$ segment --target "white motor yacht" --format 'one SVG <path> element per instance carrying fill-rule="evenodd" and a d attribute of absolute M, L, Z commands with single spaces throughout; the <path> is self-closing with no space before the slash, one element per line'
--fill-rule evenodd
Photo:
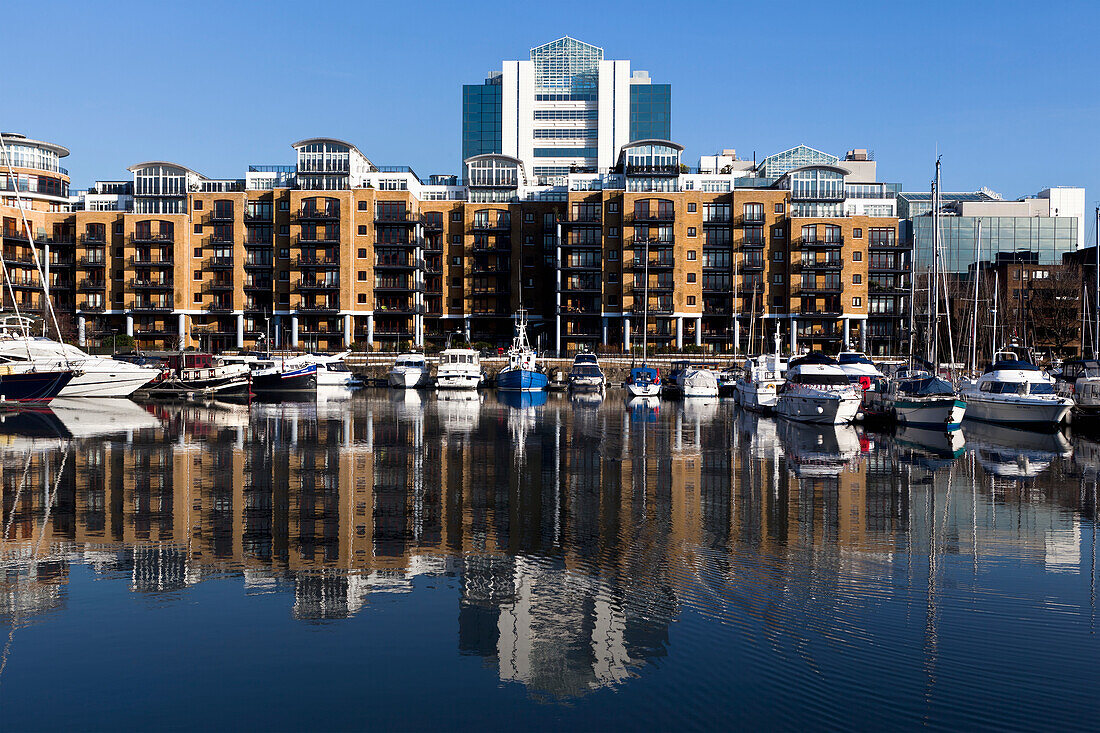
<path fill-rule="evenodd" d="M 449 346 L 441 352 L 436 379 L 436 387 L 440 389 L 475 389 L 481 384 L 483 377 L 481 372 L 479 355 L 476 350 L 469 348 L 453 348 Z"/>
<path fill-rule="evenodd" d="M 993 362 L 976 381 L 964 389 L 961 395 L 966 402 L 965 416 L 972 419 L 1012 426 L 1050 428 L 1060 423 L 1074 405 L 1073 399 L 1057 395 L 1053 379 L 1031 363 L 1020 359 L 1013 351 L 996 352 Z"/>
<path fill-rule="evenodd" d="M 1055 390 L 1060 396 L 1074 399 L 1074 417 L 1087 418 L 1100 417 L 1100 359 L 1072 359 L 1064 362 L 1055 382 Z"/>
<path fill-rule="evenodd" d="M 595 354 L 588 352 L 576 353 L 568 378 L 570 390 L 579 391 L 591 391 L 602 392 L 605 386 L 605 377 L 599 365 Z"/>
<path fill-rule="evenodd" d="M 316 364 L 317 368 L 316 378 L 318 387 L 357 387 L 363 384 L 347 366 L 345 359 L 351 352 L 345 351 L 334 355 L 306 354 L 296 357 L 296 361 L 305 364 Z"/>
<path fill-rule="evenodd" d="M 846 424 L 854 420 L 861 404 L 861 391 L 850 382 L 847 374 L 839 368 L 836 361 L 824 355 L 815 352 L 791 362 L 788 368 L 786 382 L 780 390 L 775 409 L 777 415 L 796 421 L 831 424 Z"/>
<path fill-rule="evenodd" d="M 779 389 L 785 382 L 786 360 L 777 354 L 747 359 L 735 385 L 735 397 L 740 405 L 750 411 L 767 413 L 773 411 L 777 403 Z"/>
<path fill-rule="evenodd" d="M 0 358 L 13 366 L 24 364 L 38 371 L 68 370 L 73 372 L 73 378 L 61 390 L 59 397 L 127 397 L 162 374 L 160 370 L 139 366 L 104 356 L 93 356 L 74 346 L 43 337 L 28 337 L 16 334 L 5 328 L 0 333 Z"/>
<path fill-rule="evenodd" d="M 413 389 L 429 386 L 431 378 L 430 368 L 424 355 L 417 353 L 406 353 L 398 356 L 393 367 L 388 375 L 388 384 L 392 387 L 406 389 Z"/>
<path fill-rule="evenodd" d="M 881 379 L 884 375 L 864 352 L 854 351 L 844 351 L 837 354 L 837 364 L 853 383 L 858 383 L 865 389 L 877 379 Z"/>

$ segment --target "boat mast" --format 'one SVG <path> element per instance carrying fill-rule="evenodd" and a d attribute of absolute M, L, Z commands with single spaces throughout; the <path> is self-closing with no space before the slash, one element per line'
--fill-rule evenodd
<path fill-rule="evenodd" d="M 993 297 L 992 320 L 991 355 L 991 361 L 995 360 L 997 348 L 997 330 L 998 326 L 997 319 L 997 311 L 999 295 L 999 273 L 997 269 L 994 269 L 994 286 Z"/>
<path fill-rule="evenodd" d="M 1093 349 L 1094 357 L 1100 356 L 1100 315 L 1100 206 L 1096 206 L 1096 229 L 1097 233 L 1096 242 L 1096 268 L 1094 271 L 1094 283 L 1095 289 L 1093 303 L 1095 322 L 1093 337 Z"/>
<path fill-rule="evenodd" d="M 648 235 L 645 241 L 644 287 L 643 290 L 644 295 L 643 310 L 643 367 L 646 367 L 647 356 L 648 318 L 648 282 L 649 260 L 649 240 Z"/>
<path fill-rule="evenodd" d="M 938 341 L 939 319 L 939 184 L 940 159 L 936 159 L 935 178 L 932 184 L 932 237 L 933 263 L 932 282 L 930 286 L 931 316 L 930 315 L 932 329 L 929 346 L 929 359 L 934 373 L 938 373 Z"/>
<path fill-rule="evenodd" d="M 977 222 L 977 228 L 975 242 L 975 261 L 974 268 L 973 309 L 972 335 L 970 368 L 972 373 L 976 371 L 977 367 L 978 310 L 979 282 L 982 220 L 980 217 Z"/>

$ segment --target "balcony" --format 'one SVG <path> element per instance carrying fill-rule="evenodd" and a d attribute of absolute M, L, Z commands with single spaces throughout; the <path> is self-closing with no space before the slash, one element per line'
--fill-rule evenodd
<path fill-rule="evenodd" d="M 888 261 L 884 263 L 880 262 L 876 263 L 873 258 L 868 266 L 869 272 L 876 273 L 908 273 L 910 269 L 909 263 L 895 262 Z"/>
<path fill-rule="evenodd" d="M 673 307 L 671 304 L 665 305 L 654 304 L 650 303 L 647 310 L 642 303 L 634 303 L 630 309 L 632 313 L 641 314 L 646 311 L 651 315 L 671 315 L 673 312 Z"/>
<path fill-rule="evenodd" d="M 439 232 L 444 231 L 444 223 L 442 217 L 432 217 L 424 216 L 423 221 L 425 230 Z"/>
<path fill-rule="evenodd" d="M 593 240 L 575 241 L 567 237 L 560 242 L 560 246 L 564 248 L 581 248 L 602 249 L 603 244 L 601 239 L 597 238 Z"/>
<path fill-rule="evenodd" d="M 82 245 L 91 246 L 97 246 L 101 247 L 106 246 L 107 242 L 106 235 L 92 235 L 84 234 L 80 236 L 79 240 Z"/>
<path fill-rule="evenodd" d="M 798 340 L 806 340 L 813 341 L 818 340 L 825 341 L 840 340 L 842 337 L 841 329 L 837 328 L 835 329 L 818 329 L 806 330 L 798 329 L 797 334 Z"/>
<path fill-rule="evenodd" d="M 470 227 L 470 231 L 477 232 L 481 231 L 490 232 L 505 232 L 511 230 L 511 219 L 501 220 L 487 220 L 475 218 Z"/>
<path fill-rule="evenodd" d="M 480 274 L 489 275 L 506 275 L 511 273 L 511 268 L 509 262 L 505 262 L 494 266 L 490 265 L 474 265 L 471 269 L 471 273 L 476 275 Z"/>
<path fill-rule="evenodd" d="M 262 212 L 263 213 L 246 210 L 244 214 L 244 221 L 251 223 L 271 223 L 273 219 L 272 216 L 272 212 L 268 211 Z"/>
<path fill-rule="evenodd" d="M 799 263 L 801 271 L 840 271 L 843 267 L 843 260 L 838 258 L 821 261 L 803 261 Z"/>
<path fill-rule="evenodd" d="M 374 221 L 376 225 L 402 225 L 409 226 L 417 224 L 421 222 L 421 217 L 419 213 L 411 210 L 398 210 L 390 211 L 378 209 Z"/>
<path fill-rule="evenodd" d="M 415 258 L 381 258 L 376 261 L 375 269 L 417 269 L 420 265 L 420 261 Z"/>
<path fill-rule="evenodd" d="M 295 282 L 294 288 L 299 291 L 326 291 L 339 290 L 339 281 L 309 281 L 300 279 Z"/>
<path fill-rule="evenodd" d="M 420 292 L 424 289 L 422 285 L 412 282 L 402 284 L 398 283 L 375 284 L 374 291 L 378 293 L 407 293 Z"/>
<path fill-rule="evenodd" d="M 567 258 L 562 263 L 560 269 L 572 271 L 585 271 L 602 272 L 602 262 L 597 262 L 593 263 L 587 262 L 571 264 Z"/>
<path fill-rule="evenodd" d="M 673 177 L 681 175 L 681 166 L 677 164 L 670 164 L 668 165 L 624 165 L 624 173 L 628 176 L 667 176 Z"/>
<path fill-rule="evenodd" d="M 129 258 L 128 262 L 130 266 L 161 267 L 170 267 L 174 265 L 173 258 L 159 256 L 155 258 L 151 255 L 147 255 L 135 254 Z M 97 266 L 104 266 L 102 262 Z"/>
<path fill-rule="evenodd" d="M 103 312 L 105 309 L 104 304 L 100 303 L 95 303 L 84 301 L 77 304 L 77 309 L 84 312 L 89 312 L 93 313 L 98 312 Z"/>
<path fill-rule="evenodd" d="M 77 265 L 84 267 L 95 267 L 97 268 L 106 267 L 107 261 L 105 257 L 82 257 L 77 260 Z"/>
<path fill-rule="evenodd" d="M 647 266 L 651 269 L 669 269 L 674 267 L 675 261 L 673 257 L 659 257 L 655 258 L 650 258 Z M 647 267 L 645 258 L 637 257 L 627 262 L 627 266 L 637 270 L 643 270 Z"/>
<path fill-rule="evenodd" d="M 910 249 L 910 245 L 894 240 L 869 239 L 868 244 L 869 249 L 897 250 L 902 249 L 906 250 Z"/>
<path fill-rule="evenodd" d="M 338 244 L 340 240 L 338 232 L 329 233 L 323 231 L 319 231 L 312 234 L 299 234 L 295 236 L 294 243 L 300 245 L 309 245 Z"/>
<path fill-rule="evenodd" d="M 232 269 L 234 265 L 234 258 L 231 256 L 213 256 L 215 257 L 210 257 L 203 261 L 203 269 L 214 270 Z"/>
<path fill-rule="evenodd" d="M 174 285 L 172 280 L 155 280 L 135 278 L 131 278 L 128 283 L 130 288 L 134 290 L 169 291 L 174 290 Z"/>
<path fill-rule="evenodd" d="M 340 219 L 340 210 L 337 205 L 332 207 L 304 207 L 298 210 L 292 217 L 295 221 L 336 221 Z"/>
<path fill-rule="evenodd" d="M 205 311 L 213 313 L 220 313 L 231 312 L 233 309 L 232 303 L 224 302 L 216 302 L 207 305 L 204 309 Z"/>
<path fill-rule="evenodd" d="M 740 219 L 741 226 L 763 226 L 765 223 L 765 218 L 762 212 L 761 214 L 745 214 Z"/>
<path fill-rule="evenodd" d="M 830 295 L 836 295 L 842 293 L 843 289 L 843 284 L 839 282 L 827 283 L 821 285 L 811 284 L 802 284 L 799 292 L 803 295 L 809 296 Z"/>
<path fill-rule="evenodd" d="M 838 306 L 835 310 L 824 309 L 818 310 L 804 310 L 796 309 L 792 311 L 792 315 L 801 317 L 812 318 L 838 318 L 842 316 L 841 310 Z"/>
<path fill-rule="evenodd" d="M 741 271 L 760 271 L 764 269 L 764 261 L 761 259 L 747 259 L 742 261 L 741 266 Z M 728 265 L 727 267 L 718 268 L 721 269 L 728 269 Z M 703 269 L 707 269 L 705 265 Z"/>
<path fill-rule="evenodd" d="M 246 280 L 243 286 L 244 291 L 270 291 L 273 285 L 273 281 L 269 280 L 262 280 L 258 281 L 254 280 Z"/>
<path fill-rule="evenodd" d="M 838 238 L 834 240 L 810 239 L 802 239 L 799 243 L 803 248 L 822 249 L 836 249 L 843 246 L 843 238 Z"/>
<path fill-rule="evenodd" d="M 136 233 L 130 237 L 130 241 L 135 244 L 142 243 L 170 243 L 174 241 L 174 235 L 171 233 Z"/>
<path fill-rule="evenodd" d="M 422 314 L 424 310 L 423 306 L 415 306 L 410 304 L 400 305 L 380 305 L 376 304 L 375 311 L 375 316 L 384 316 L 388 315 L 397 316 L 405 316 Z"/>
<path fill-rule="evenodd" d="M 705 218 L 703 222 L 704 227 L 724 227 L 729 226 L 732 220 L 730 216 L 716 216 L 709 218 Z"/>
<path fill-rule="evenodd" d="M 675 241 L 674 237 L 670 236 L 661 238 L 651 239 L 631 238 L 627 246 L 636 250 L 648 248 L 652 250 L 659 249 L 666 249 L 673 246 Z"/>
<path fill-rule="evenodd" d="M 232 282 L 220 281 L 213 281 L 207 282 L 202 285 L 201 292 L 206 293 L 230 292 L 234 289 L 234 285 Z"/>
<path fill-rule="evenodd" d="M 234 215 L 232 209 L 227 211 L 223 210 L 220 211 L 215 209 L 209 212 L 203 217 L 203 221 L 211 223 L 218 222 L 228 223 L 234 221 Z"/>
<path fill-rule="evenodd" d="M 494 243 L 492 244 L 487 243 L 481 244 L 475 243 L 472 248 L 472 251 L 476 253 L 492 253 L 494 252 L 511 254 L 511 245 L 502 246 Z"/>
<path fill-rule="evenodd" d="M 243 264 L 246 269 L 253 268 L 271 268 L 273 265 L 273 260 L 267 259 L 263 260 L 246 258 Z"/>
<path fill-rule="evenodd" d="M 302 256 L 298 256 L 294 261 L 298 267 L 307 268 L 335 268 L 339 267 L 339 261 L 333 258 Z"/>
<path fill-rule="evenodd" d="M 761 249 L 765 247 L 766 241 L 762 238 L 760 239 L 742 239 L 739 243 L 742 249 Z"/>
<path fill-rule="evenodd" d="M 661 282 L 649 284 L 648 291 L 650 295 L 656 295 L 664 293 L 671 293 L 675 287 L 674 283 L 670 281 L 665 281 Z M 626 286 L 624 294 L 636 297 L 644 297 L 647 287 L 643 284 L 635 284 L 637 285 Z"/>
<path fill-rule="evenodd" d="M 675 219 L 675 210 L 666 210 L 668 211 L 646 212 L 638 212 L 628 213 L 625 218 L 627 223 L 643 224 L 662 223 L 673 223 Z"/>
<path fill-rule="evenodd" d="M 566 282 L 561 285 L 561 293 L 591 293 L 598 294 L 602 292 L 602 284 L 599 279 L 590 281 Z"/>
<path fill-rule="evenodd" d="M 338 303 L 299 303 L 296 308 L 297 311 L 313 313 L 326 312 L 336 312 L 340 310 Z"/>
<path fill-rule="evenodd" d="M 171 303 L 160 301 L 144 301 L 138 300 L 131 303 L 129 310 L 136 311 L 169 312 L 173 310 Z"/>

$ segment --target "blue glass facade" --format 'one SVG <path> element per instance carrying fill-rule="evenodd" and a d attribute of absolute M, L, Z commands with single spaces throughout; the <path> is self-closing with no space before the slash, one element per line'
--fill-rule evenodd
<path fill-rule="evenodd" d="M 1077 250 L 1077 217 L 1003 217 L 981 216 L 982 227 L 981 258 L 984 262 L 994 260 L 997 253 L 1028 253 L 1022 261 L 1038 264 L 1061 264 L 1063 254 Z M 945 270 L 949 272 L 965 272 L 975 261 L 975 240 L 979 217 L 967 216 L 941 216 L 942 253 L 945 259 Z M 930 268 L 932 261 L 932 216 L 925 215 L 914 217 L 905 229 L 911 227 L 914 264 L 919 269 Z"/>
<path fill-rule="evenodd" d="M 462 135 L 462 155 L 463 161 L 472 156 L 489 153 L 502 153 L 502 88 L 500 84 L 486 83 L 475 85 L 463 85 Z"/>
<path fill-rule="evenodd" d="M 630 115 L 629 120 L 631 141 L 650 139 L 658 139 L 667 140 L 671 139 L 671 84 L 631 84 L 630 89 Z"/>

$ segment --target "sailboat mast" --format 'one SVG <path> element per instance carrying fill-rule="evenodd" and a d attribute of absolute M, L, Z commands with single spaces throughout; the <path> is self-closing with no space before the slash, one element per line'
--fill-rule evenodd
<path fill-rule="evenodd" d="M 933 267 L 930 297 L 932 304 L 932 332 L 930 336 L 930 359 L 934 372 L 938 372 L 938 351 L 939 313 L 939 270 L 940 266 L 939 235 L 939 200 L 940 160 L 937 158 L 933 184 L 932 201 L 932 230 Z"/>
<path fill-rule="evenodd" d="M 991 357 L 991 361 L 995 358 L 997 347 L 997 333 L 998 323 L 997 323 L 999 292 L 999 273 L 997 269 L 994 269 L 994 286 L 993 297 L 992 320 Z"/>
<path fill-rule="evenodd" d="M 980 260 L 982 225 L 982 220 L 980 217 L 977 222 L 977 228 L 975 242 L 975 254 L 973 300 L 973 312 L 970 367 L 972 374 L 977 368 L 978 311 Z"/>
<path fill-rule="evenodd" d="M 644 287 L 643 291 L 644 295 L 643 312 L 643 366 L 646 366 L 647 356 L 647 349 L 648 327 L 647 321 L 648 315 L 648 281 L 649 259 L 649 240 L 647 236 L 645 243 Z"/>

